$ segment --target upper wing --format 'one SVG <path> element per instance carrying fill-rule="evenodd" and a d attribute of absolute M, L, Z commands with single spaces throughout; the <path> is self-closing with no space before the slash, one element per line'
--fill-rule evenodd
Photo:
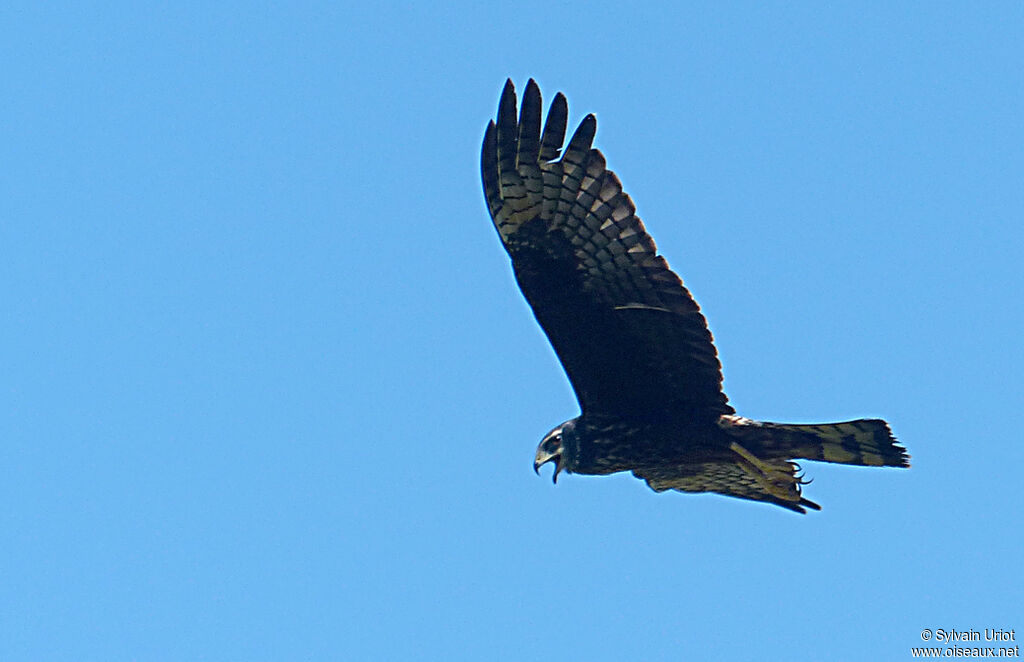
<path fill-rule="evenodd" d="M 567 123 L 566 97 L 557 93 L 541 133 L 541 97 L 533 79 L 527 85 L 518 122 L 514 87 L 509 79 L 501 96 L 497 122 L 491 121 L 485 134 L 481 162 L 484 191 L 492 218 L 512 261 L 517 281 L 566 370 L 583 411 L 639 416 L 646 414 L 697 416 L 735 413 L 721 389 L 722 373 L 710 332 L 697 304 L 656 248 L 616 175 L 605 167 L 604 155 L 591 147 L 597 125 L 593 114 L 585 117 L 559 160 Z"/>

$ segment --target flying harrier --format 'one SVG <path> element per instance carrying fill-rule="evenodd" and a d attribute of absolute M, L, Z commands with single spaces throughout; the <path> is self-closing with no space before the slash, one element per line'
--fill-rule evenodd
<path fill-rule="evenodd" d="M 481 163 L 484 191 L 491 217 L 511 259 L 517 282 L 565 369 L 580 404 L 581 415 L 554 428 L 539 442 L 533 468 L 553 461 L 555 481 L 560 472 L 600 475 L 629 470 L 656 491 L 709 492 L 770 503 L 801 513 L 821 506 L 802 497 L 803 476 L 795 460 L 804 459 L 854 465 L 908 467 L 908 456 L 883 420 L 865 419 L 829 424 L 783 424 L 757 421 L 737 416 L 722 390 L 721 368 L 708 326 L 691 294 L 657 251 L 620 182 L 593 144 L 596 117 L 587 114 L 562 152 L 567 124 L 567 101 L 561 93 L 555 95 L 542 130 L 540 92 L 534 80 L 529 80 L 517 120 L 515 88 L 510 79 L 503 90 L 496 122 L 490 121 L 484 138 Z"/>

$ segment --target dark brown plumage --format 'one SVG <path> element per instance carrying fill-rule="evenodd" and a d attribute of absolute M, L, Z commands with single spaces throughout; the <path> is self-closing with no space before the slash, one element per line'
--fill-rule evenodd
<path fill-rule="evenodd" d="M 484 138 L 481 165 L 484 190 L 490 214 L 512 262 L 517 282 L 566 370 L 581 407 L 582 415 L 555 428 L 540 442 L 534 467 L 553 460 L 557 472 L 601 474 L 630 470 L 656 490 L 707 491 L 773 503 L 799 512 L 819 506 L 803 498 L 796 458 L 865 465 L 908 466 L 906 453 L 894 440 L 885 421 L 871 419 L 824 425 L 783 425 L 738 418 L 722 390 L 722 372 L 708 326 L 693 297 L 657 250 L 616 175 L 606 168 L 605 156 L 591 146 L 597 126 L 593 114 L 584 118 L 562 153 L 567 124 L 567 103 L 559 92 L 553 101 L 542 131 L 540 91 L 532 79 L 527 86 L 518 120 L 514 87 L 508 80 L 499 105 L 497 122 L 490 122 Z"/>

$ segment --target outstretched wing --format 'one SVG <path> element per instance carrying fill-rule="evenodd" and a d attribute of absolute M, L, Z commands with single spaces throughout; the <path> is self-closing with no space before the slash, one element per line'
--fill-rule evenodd
<path fill-rule="evenodd" d="M 496 122 L 490 122 L 484 138 L 481 163 L 484 191 L 491 216 L 512 261 L 517 281 L 563 365 L 584 412 L 638 416 L 671 413 L 681 416 L 698 417 L 735 413 L 723 392 L 721 368 L 705 319 L 679 277 L 668 266 L 635 213 L 635 206 L 599 151 L 591 147 L 596 128 L 594 115 L 585 117 L 560 157 L 567 124 L 567 103 L 561 92 L 553 100 L 542 133 L 540 91 L 532 79 L 527 85 L 518 122 L 514 86 L 509 79 L 503 91 Z"/>

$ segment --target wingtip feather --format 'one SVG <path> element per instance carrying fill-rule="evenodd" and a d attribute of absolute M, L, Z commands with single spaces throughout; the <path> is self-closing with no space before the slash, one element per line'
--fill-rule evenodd
<path fill-rule="evenodd" d="M 540 89 L 535 82 L 531 79 L 527 85 L 522 98 L 519 123 L 517 166 L 535 167 L 538 162 L 541 138 L 541 116 L 542 110 Z"/>
<path fill-rule="evenodd" d="M 541 140 L 541 147 L 539 157 L 542 162 L 552 162 L 559 157 L 565 137 L 567 127 L 568 111 L 567 101 L 564 95 L 560 92 L 555 95 L 551 103 L 545 123 Z"/>
<path fill-rule="evenodd" d="M 592 114 L 588 114 L 582 121 L 574 133 L 570 141 L 566 152 L 583 153 L 588 152 L 592 147 L 593 140 L 596 133 L 596 117 Z"/>

